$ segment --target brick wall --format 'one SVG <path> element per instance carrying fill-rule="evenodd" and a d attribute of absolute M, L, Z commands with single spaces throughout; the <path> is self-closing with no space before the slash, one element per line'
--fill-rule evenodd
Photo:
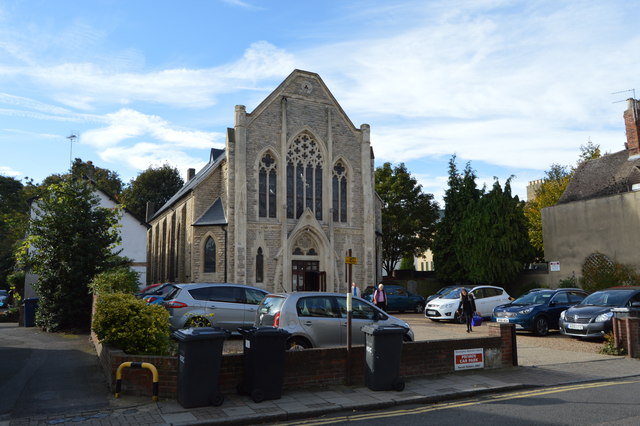
<path fill-rule="evenodd" d="M 634 358 L 640 358 L 640 318 L 617 318 L 613 317 L 613 328 L 615 341 L 617 346 L 626 350 L 629 357 Z"/>
<path fill-rule="evenodd" d="M 489 323 L 489 337 L 411 342 L 403 344 L 400 371 L 401 376 L 408 378 L 455 372 L 454 359 L 454 350 L 484 348 L 485 368 L 507 368 L 517 364 L 517 355 L 513 349 L 514 325 Z M 286 352 L 283 390 L 299 388 L 338 385 L 345 384 L 347 351 L 346 347 Z M 177 377 L 178 365 L 176 357 L 145 356 L 128 355 L 121 351 L 104 347 L 92 336 L 104 371 L 111 389 L 115 391 L 115 377 L 118 366 L 126 361 L 149 362 L 159 370 L 159 398 L 175 399 L 177 395 Z M 242 354 L 230 354 L 223 356 L 219 380 L 219 390 L 224 393 L 235 392 L 237 384 L 241 381 L 244 368 Z M 152 395 L 152 376 L 148 370 L 123 368 L 121 395 Z M 351 385 L 364 385 L 364 345 L 351 348 Z"/>

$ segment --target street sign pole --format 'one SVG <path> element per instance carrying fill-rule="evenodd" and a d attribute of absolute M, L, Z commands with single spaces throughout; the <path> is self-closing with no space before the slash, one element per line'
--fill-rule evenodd
<path fill-rule="evenodd" d="M 346 384 L 348 387 L 351 383 L 351 354 L 352 332 L 352 292 L 351 288 L 352 278 L 352 263 L 348 263 L 348 268 L 347 301 L 347 349 L 346 372 Z M 348 257 L 351 258 L 352 256 L 352 251 L 350 248 L 348 252 Z"/>

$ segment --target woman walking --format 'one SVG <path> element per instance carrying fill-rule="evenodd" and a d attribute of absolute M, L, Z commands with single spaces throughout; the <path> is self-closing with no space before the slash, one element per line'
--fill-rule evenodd
<path fill-rule="evenodd" d="M 460 308 L 462 311 L 462 315 L 464 316 L 467 327 L 467 331 L 468 333 L 472 331 L 472 319 L 475 312 L 476 314 L 476 308 L 475 301 L 473 295 L 468 293 L 466 289 L 462 288 L 460 295 Z"/>

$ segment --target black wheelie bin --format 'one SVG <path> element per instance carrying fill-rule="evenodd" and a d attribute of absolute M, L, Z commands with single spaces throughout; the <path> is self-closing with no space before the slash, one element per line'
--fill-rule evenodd
<path fill-rule="evenodd" d="M 408 329 L 398 326 L 386 326 L 368 325 L 361 328 L 365 335 L 365 369 L 364 373 L 365 381 L 365 385 L 370 389 L 376 391 L 391 390 L 402 391 L 405 386 L 405 382 L 400 376 L 400 364 L 403 340 L 405 334 Z"/>
<path fill-rule="evenodd" d="M 248 394 L 257 403 L 266 400 L 277 399 L 281 397 L 283 382 L 286 351 L 286 344 L 289 334 L 286 330 L 270 327 L 238 328 L 244 339 L 244 373 L 242 381 L 237 385 L 238 394 Z"/>
<path fill-rule="evenodd" d="M 224 396 L 218 391 L 219 376 L 222 360 L 224 341 L 229 335 L 228 331 L 215 327 L 199 327 L 179 330 L 173 333 L 173 338 L 177 340 L 179 345 L 178 373 L 177 382 L 177 400 L 185 408 L 193 408 L 211 405 L 218 406 L 224 402 Z"/>

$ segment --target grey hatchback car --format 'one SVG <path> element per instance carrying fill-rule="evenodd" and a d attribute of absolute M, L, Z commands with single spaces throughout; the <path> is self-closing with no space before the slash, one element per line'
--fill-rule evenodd
<path fill-rule="evenodd" d="M 294 292 L 268 294 L 259 305 L 255 320 L 255 326 L 270 326 L 283 329 L 291 333 L 286 346 L 290 349 L 298 349 L 324 347 L 343 346 L 347 344 L 347 307 L 346 294 L 340 293 L 312 292 Z M 372 304 L 360 298 L 354 297 L 352 301 L 352 345 L 363 345 L 365 341 L 365 335 L 361 328 L 366 325 L 399 326 L 408 329 L 403 340 L 414 341 L 414 335 L 410 327 L 405 321 L 389 315 Z"/>
<path fill-rule="evenodd" d="M 188 327 L 217 326 L 236 334 L 239 327 L 247 327 L 253 325 L 258 304 L 268 292 L 262 289 L 241 284 L 223 283 L 199 283 L 197 284 L 176 284 L 174 290 L 166 296 L 163 305 L 169 312 L 171 328 L 175 330 Z"/>

